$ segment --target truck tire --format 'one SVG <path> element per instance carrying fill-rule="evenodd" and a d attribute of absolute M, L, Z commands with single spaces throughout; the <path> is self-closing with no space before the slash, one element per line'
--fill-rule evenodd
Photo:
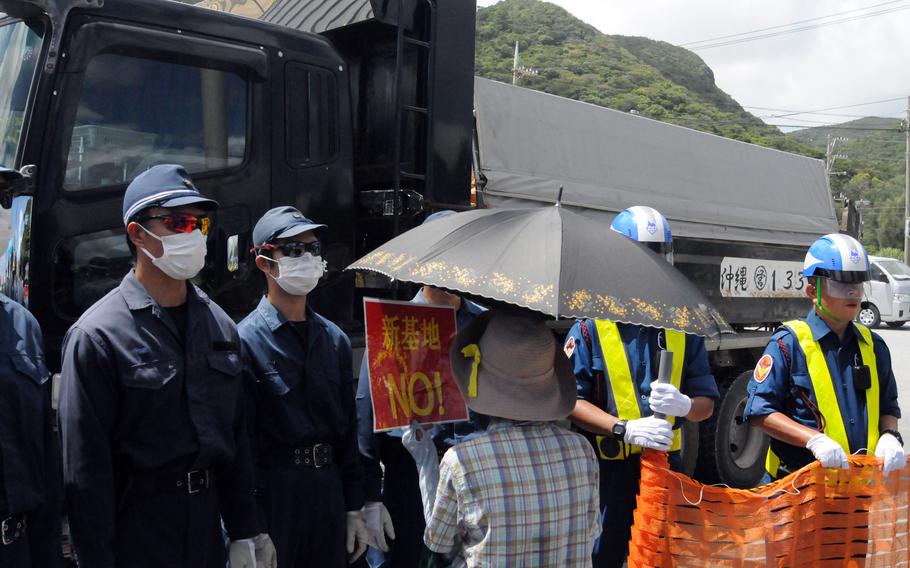
<path fill-rule="evenodd" d="M 714 416 L 703 424 L 701 431 L 701 444 L 695 478 L 705 483 L 723 483 L 735 488 L 752 488 L 758 485 L 764 473 L 764 464 L 769 442 L 768 437 L 762 432 L 743 421 L 742 416 L 748 396 L 747 387 L 752 371 L 741 372 L 721 393 L 721 398 L 715 408 Z"/>
<path fill-rule="evenodd" d="M 886 322 L 886 325 L 891 328 L 899 328 L 903 327 L 906 322 L 907 321 L 893 321 L 889 322 Z"/>
<path fill-rule="evenodd" d="M 680 456 L 682 463 L 682 473 L 690 477 L 694 476 L 698 460 L 700 446 L 699 442 L 700 434 L 699 424 L 687 421 L 684 421 L 681 427 L 681 447 Z"/>
<path fill-rule="evenodd" d="M 881 324 L 881 320 L 879 311 L 875 305 L 870 303 L 862 305 L 861 309 L 857 317 L 857 321 L 869 328 L 876 328 Z"/>

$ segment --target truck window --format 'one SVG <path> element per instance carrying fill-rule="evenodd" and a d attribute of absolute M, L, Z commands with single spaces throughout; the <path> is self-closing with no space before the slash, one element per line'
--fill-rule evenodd
<path fill-rule="evenodd" d="M 56 250 L 54 259 L 55 279 L 61 289 L 69 292 L 57 296 L 57 307 L 69 317 L 75 318 L 117 285 L 132 267 L 133 259 L 126 243 L 123 229 L 114 229 L 87 234 L 64 240 Z"/>
<path fill-rule="evenodd" d="M 293 167 L 303 167 L 333 160 L 337 152 L 338 118 L 336 101 L 338 96 L 334 73 L 326 69 L 292 62 L 286 65 L 286 87 L 285 91 L 286 105 L 286 160 Z"/>
<path fill-rule="evenodd" d="M 154 164 L 173 163 L 184 165 L 191 174 L 240 166 L 247 147 L 248 86 L 245 78 L 232 72 L 169 62 L 165 58 L 155 59 L 144 53 L 140 56 L 118 52 L 97 54 L 90 62 L 86 70 L 69 149 L 64 189 L 74 191 L 127 183 Z"/>
<path fill-rule="evenodd" d="M 8 20 L 5 26 L 3 14 L 0 14 L 0 164 L 10 167 L 15 167 L 16 156 L 30 89 L 39 58 L 41 43 L 41 30 L 24 22 Z"/>

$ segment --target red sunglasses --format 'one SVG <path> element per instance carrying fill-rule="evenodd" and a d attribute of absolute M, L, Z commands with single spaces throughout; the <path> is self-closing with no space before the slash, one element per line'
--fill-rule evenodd
<path fill-rule="evenodd" d="M 208 234 L 211 221 L 207 216 L 182 213 L 170 213 L 160 215 L 144 217 L 138 220 L 140 223 L 154 219 L 159 219 L 168 230 L 178 233 L 189 233 L 197 229 L 204 235 Z"/>

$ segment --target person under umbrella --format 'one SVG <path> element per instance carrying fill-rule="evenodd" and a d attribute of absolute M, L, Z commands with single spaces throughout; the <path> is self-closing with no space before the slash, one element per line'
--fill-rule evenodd
<path fill-rule="evenodd" d="M 627 553 L 640 478 L 639 460 L 642 448 L 669 450 L 671 467 L 678 470 L 682 465 L 679 458 L 680 442 L 679 417 L 698 423 L 710 417 L 719 392 L 711 372 L 703 338 L 676 331 L 601 320 L 582 319 L 576 322 L 570 330 L 563 349 L 573 365 L 577 384 L 578 400 L 570 418 L 585 433 L 594 446 L 600 462 L 600 503 L 603 531 L 594 550 L 593 559 L 595 568 L 623 566 Z M 610 225 L 613 230 L 654 250 L 672 264 L 672 235 L 667 219 L 651 207 L 635 206 L 622 211 Z M 674 352 L 674 365 L 670 383 L 656 383 L 659 352 L 664 349 Z M 654 417 L 652 413 L 664 413 L 669 419 Z"/>
<path fill-rule="evenodd" d="M 426 553 L 423 539 L 425 527 L 416 467 L 413 459 L 401 444 L 402 429 L 381 433 L 373 433 L 373 413 L 368 361 L 364 358 L 360 372 L 356 396 L 359 445 L 366 476 L 364 515 L 372 546 L 366 557 L 371 568 L 413 568 Z M 467 299 L 431 286 L 423 286 L 410 302 L 418 304 L 447 305 L 456 309 L 456 329 L 464 328 L 485 311 L 483 307 Z M 482 431 L 488 422 L 486 417 L 470 412 L 468 421 L 434 426 L 429 432 L 439 452 L 444 452 L 455 444 Z M 454 211 L 446 210 L 433 213 L 423 221 L 427 224 L 454 215 Z"/>
<path fill-rule="evenodd" d="M 581 435 L 569 430 L 566 419 L 575 404 L 575 388 L 571 368 L 545 324 L 537 319 L 496 310 L 484 313 L 458 334 L 449 353 L 456 384 L 471 410 L 491 417 L 491 423 L 481 435 L 449 448 L 437 468 L 436 448 L 430 437 L 415 424 L 408 428 L 402 441 L 417 462 L 427 524 L 424 539 L 429 549 L 452 558 L 452 568 L 482 566 L 587 566 L 593 546 L 600 531 L 597 491 L 599 470 L 591 447 Z"/>

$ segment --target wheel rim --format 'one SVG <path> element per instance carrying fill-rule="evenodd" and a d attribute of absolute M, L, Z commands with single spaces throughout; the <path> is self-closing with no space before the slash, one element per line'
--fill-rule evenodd
<path fill-rule="evenodd" d="M 763 458 L 762 453 L 764 442 L 762 432 L 750 426 L 748 422 L 742 419 L 748 398 L 744 397 L 739 403 L 729 426 L 729 445 L 732 461 L 741 469 L 749 469 L 758 461 Z"/>
<path fill-rule="evenodd" d="M 858 318 L 861 323 L 866 326 L 869 326 L 874 323 L 875 317 L 874 313 L 871 308 L 863 308 L 860 312 Z"/>

